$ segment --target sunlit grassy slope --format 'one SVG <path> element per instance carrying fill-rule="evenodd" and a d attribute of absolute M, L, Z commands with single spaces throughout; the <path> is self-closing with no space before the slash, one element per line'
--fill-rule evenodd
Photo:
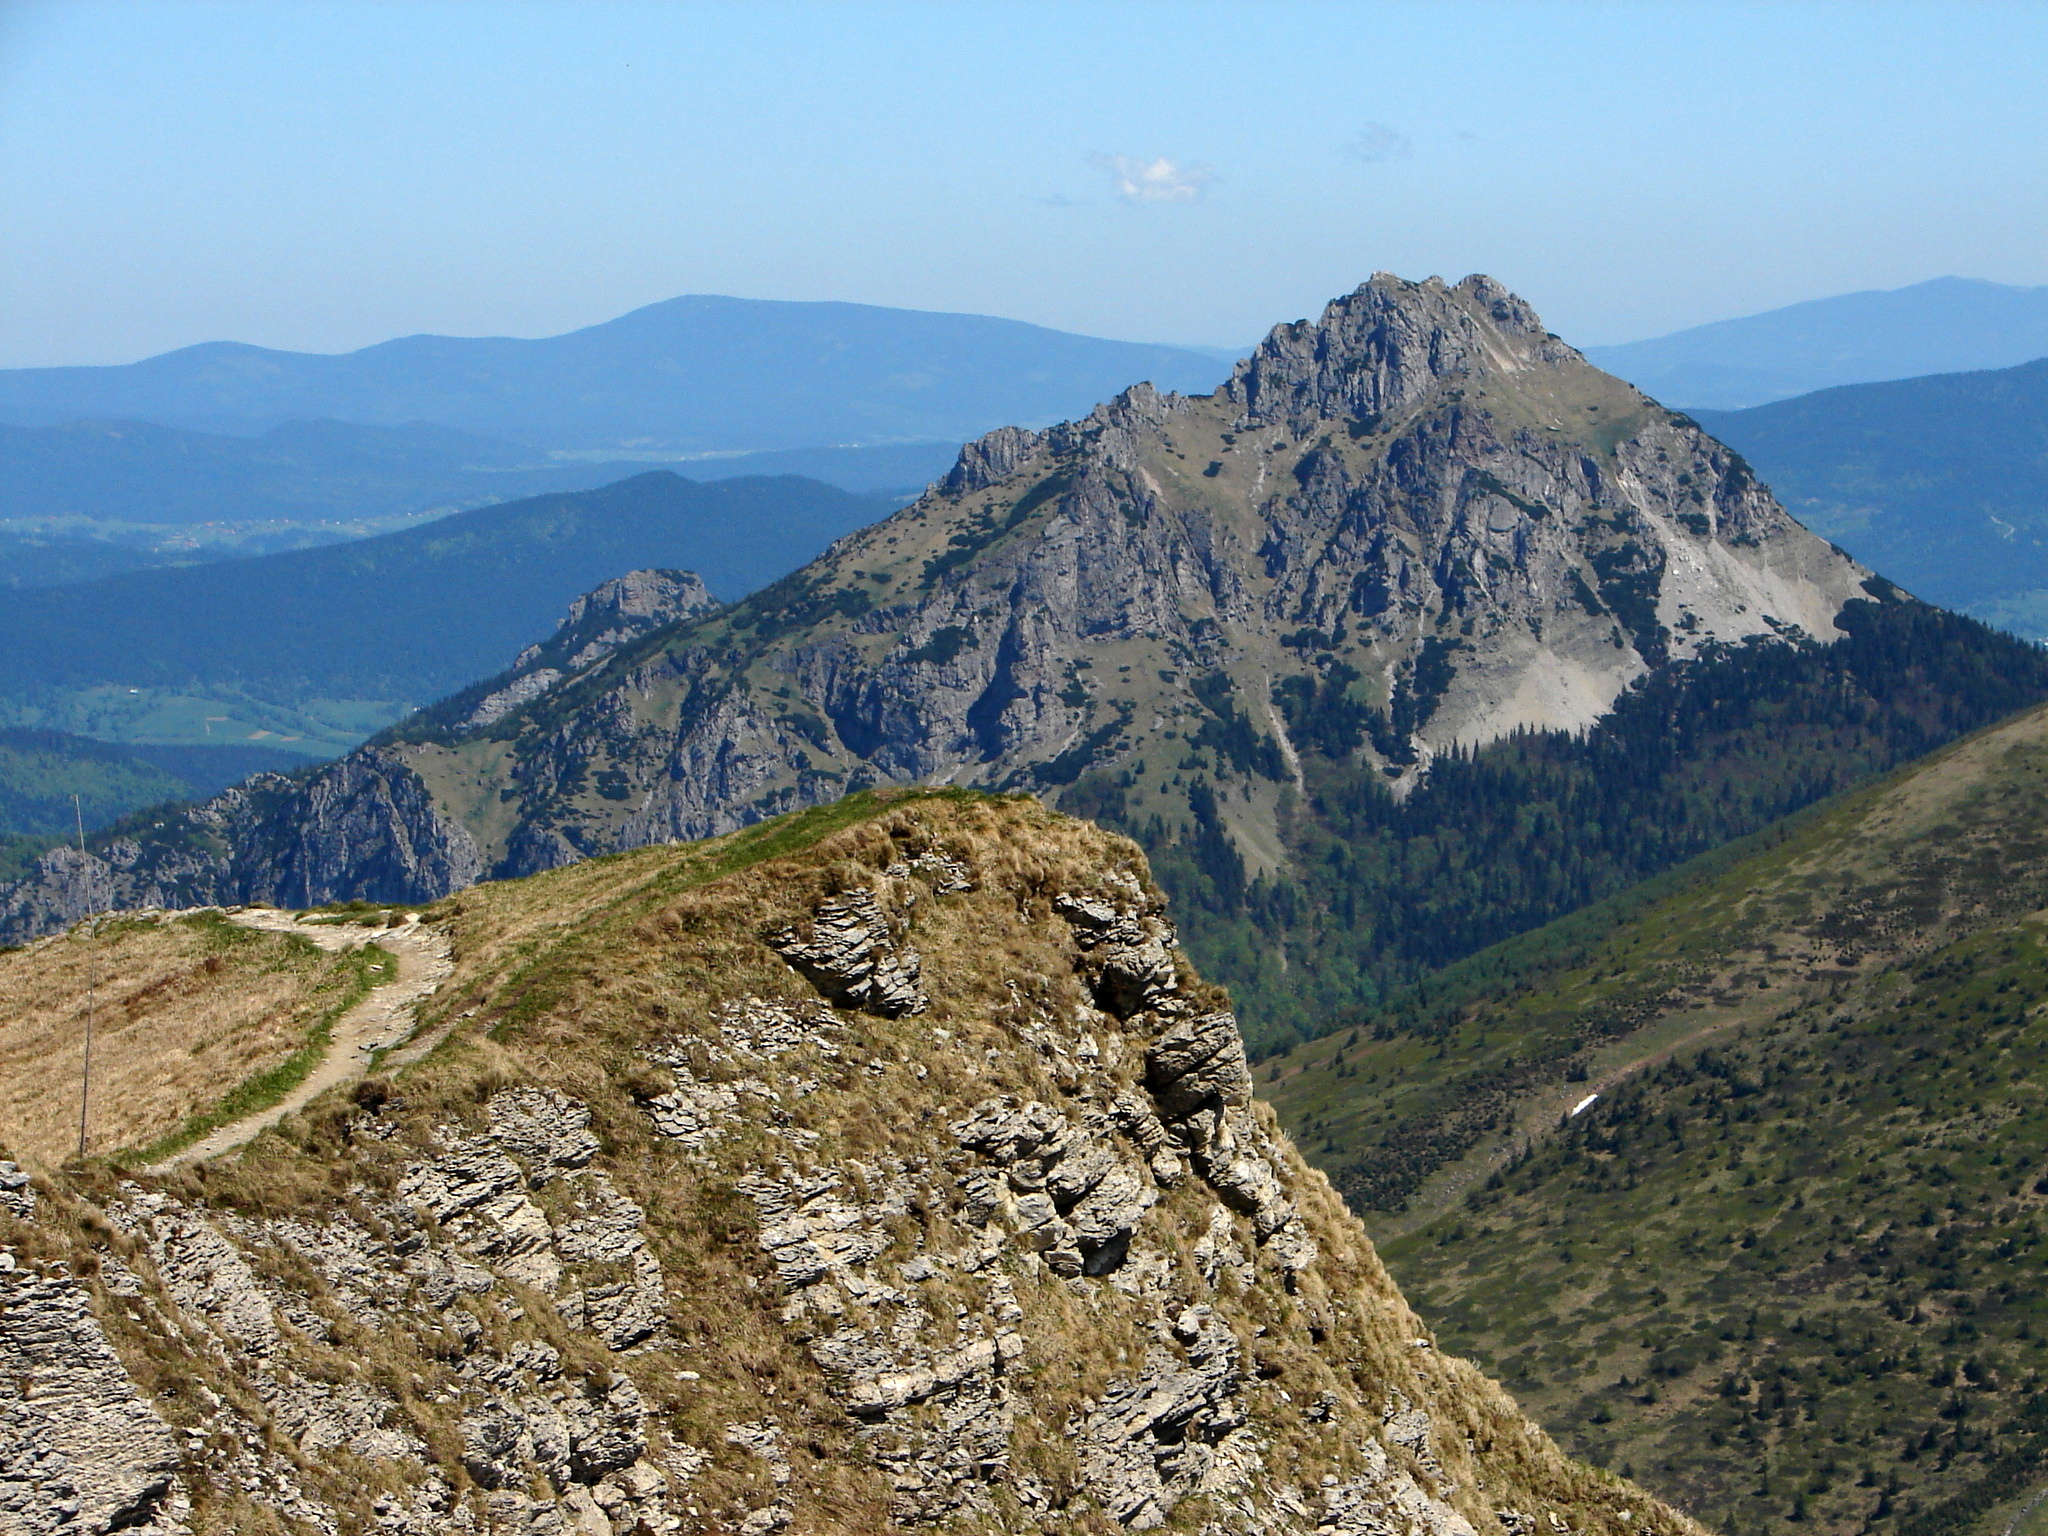
<path fill-rule="evenodd" d="M 2036 710 L 1617 903 L 1478 956 L 1427 996 L 1276 1064 L 1265 1088 L 1304 1147 L 1363 1209 L 1400 1281 L 1454 1347 L 1481 1360 L 1577 1452 L 1624 1469 L 1730 1531 L 1998 1531 L 2042 1472 L 2048 1412 L 2035 1404 L 2048 1364 L 2048 1248 L 2048 713 Z"/>

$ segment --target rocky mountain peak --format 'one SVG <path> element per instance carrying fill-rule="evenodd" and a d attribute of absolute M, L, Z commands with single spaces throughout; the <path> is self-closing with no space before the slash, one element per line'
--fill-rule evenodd
<path fill-rule="evenodd" d="M 843 538 L 811 565 L 730 608 L 693 615 L 598 659 L 588 617 L 523 661 L 520 672 L 449 701 L 335 775 L 320 807 L 260 809 L 261 840 L 301 841 L 344 779 L 353 785 L 350 844 L 304 859 L 220 860 L 221 887 L 202 887 L 185 851 L 176 878 L 188 888 L 264 897 L 279 867 L 318 868 L 348 896 L 352 869 L 386 896 L 438 895 L 436 870 L 520 873 L 644 843 L 706 836 L 878 782 L 964 783 L 1087 797 L 1113 781 L 1126 824 L 1179 836 L 1203 819 L 1256 871 L 1287 867 L 1286 814 L 1327 762 L 1406 791 L 1444 750 L 1477 748 L 1521 729 L 1586 729 L 1639 679 L 1717 646 L 1835 639 L 1842 604 L 1865 598 L 1866 571 L 1795 523 L 1734 454 L 1550 336 L 1529 306 L 1487 277 L 1409 282 L 1382 274 L 1329 304 L 1319 320 L 1279 326 L 1216 394 L 1190 398 L 1136 384 L 1081 419 L 1042 430 L 1004 428 L 966 446 L 950 475 L 892 518 Z M 60 902 L 54 869 L 46 886 L 0 896 L 27 924 Z M 162 891 L 153 856 L 137 855 L 118 878 L 142 900 Z M 419 804 L 434 814 L 398 825 L 391 807 Z"/>
<path fill-rule="evenodd" d="M 561 627 L 570 630 L 599 615 L 648 627 L 656 627 L 717 606 L 717 601 L 694 572 L 668 569 L 632 570 L 573 600 Z"/>
<path fill-rule="evenodd" d="M 1300 434 L 1326 422 L 1348 420 L 1374 422 L 1414 406 L 1450 378 L 1484 372 L 1510 373 L 1577 360 L 1577 354 L 1546 332 L 1532 307 L 1489 277 L 1474 274 L 1451 286 L 1436 278 L 1413 283 L 1383 272 L 1326 307 L 1319 321 L 1277 326 L 1251 355 L 1237 364 L 1223 394 L 1241 408 L 1241 427 L 1279 426 Z"/>
<path fill-rule="evenodd" d="M 625 573 L 576 598 L 553 636 L 520 652 L 509 672 L 469 692 L 482 694 L 465 716 L 471 728 L 491 725 L 515 709 L 547 693 L 570 674 L 596 665 L 629 641 L 663 627 L 720 606 L 694 571 L 643 568 Z"/>

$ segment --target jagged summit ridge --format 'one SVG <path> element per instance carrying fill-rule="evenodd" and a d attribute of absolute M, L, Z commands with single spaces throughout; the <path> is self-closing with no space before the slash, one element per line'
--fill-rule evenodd
<path fill-rule="evenodd" d="M 738 604 L 634 639 L 575 676 L 482 717 L 468 695 L 417 718 L 334 774 L 354 777 L 348 803 L 365 836 L 288 862 L 333 873 L 292 897 L 441 895 L 414 873 L 459 868 L 513 875 L 643 843 L 707 836 L 881 780 L 1029 787 L 1051 794 L 1114 774 L 1134 825 L 1191 826 L 1197 796 L 1253 871 L 1286 866 L 1283 800 L 1303 793 L 1315 754 L 1413 785 L 1445 748 L 1480 746 L 1519 729 L 1584 729 L 1639 677 L 1716 645 L 1836 638 L 1842 604 L 1867 599 L 1865 570 L 1794 522 L 1734 454 L 1548 335 L 1529 306 L 1486 277 L 1412 283 L 1381 274 L 1307 321 L 1278 327 L 1214 395 L 1190 398 L 1135 385 L 1081 419 L 1040 431 L 1004 427 L 966 446 L 951 474 L 892 518 L 844 538 L 804 570 Z M 305 790 L 238 820 L 219 859 L 137 848 L 125 878 L 137 895 L 160 869 L 199 899 L 266 897 L 271 845 L 301 842 Z M 64 906 L 52 879 L 15 892 L 16 928 Z"/>
<path fill-rule="evenodd" d="M 1250 356 L 1238 362 L 1223 392 L 1242 407 L 1241 427 L 1282 426 L 1300 433 L 1315 424 L 1347 418 L 1376 419 L 1413 406 L 1444 377 L 1490 370 L 1505 373 L 1579 360 L 1577 353 L 1547 333 L 1531 307 L 1490 278 L 1472 274 L 1451 288 L 1435 277 L 1415 284 L 1383 272 L 1326 307 L 1319 321 L 1277 326 Z"/>
<path fill-rule="evenodd" d="M 1434 384 L 1448 376 L 1490 369 L 1505 372 L 1578 358 L 1578 354 L 1545 330 L 1532 308 L 1492 279 L 1475 273 L 1451 288 L 1435 277 L 1416 284 L 1382 272 L 1351 293 L 1329 302 L 1319 320 L 1277 325 L 1249 356 L 1238 361 L 1219 395 L 1241 408 L 1233 425 L 1240 430 L 1279 425 L 1299 432 L 1332 420 L 1376 419 L 1417 403 Z M 1141 382 L 1079 421 L 1036 431 L 1006 425 L 966 445 L 941 487 L 955 493 L 985 488 L 1017 470 L 1033 452 L 1046 447 L 1056 453 L 1139 422 L 1160 422 L 1190 399 Z"/>

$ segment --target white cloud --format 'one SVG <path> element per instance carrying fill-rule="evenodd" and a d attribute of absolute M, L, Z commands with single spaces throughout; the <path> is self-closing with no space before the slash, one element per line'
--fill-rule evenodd
<path fill-rule="evenodd" d="M 1388 125 L 1377 122 L 1367 122 L 1348 147 L 1355 158 L 1367 164 L 1378 164 L 1406 157 L 1413 152 L 1413 144 L 1409 137 Z"/>
<path fill-rule="evenodd" d="M 1091 164 L 1111 177 L 1120 198 L 1130 203 L 1186 203 L 1198 200 L 1208 186 L 1218 179 L 1208 166 L 1196 164 L 1184 164 L 1164 156 L 1150 158 L 1097 154 L 1090 157 Z"/>

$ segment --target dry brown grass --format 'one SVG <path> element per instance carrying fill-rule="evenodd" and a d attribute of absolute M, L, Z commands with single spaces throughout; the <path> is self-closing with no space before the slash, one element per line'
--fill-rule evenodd
<path fill-rule="evenodd" d="M 95 937 L 88 925 L 0 958 L 0 1147 L 27 1163 L 50 1168 L 76 1155 L 80 1078 L 89 989 L 93 994 L 92 1092 L 88 1116 L 89 1150 L 102 1151 L 152 1142 L 248 1078 L 276 1066 L 302 1045 L 340 979 L 336 961 L 300 937 L 239 929 L 214 916 L 164 920 L 116 919 L 103 924 Z"/>
<path fill-rule="evenodd" d="M 937 845 L 972 865 L 976 889 L 914 903 L 908 939 L 923 956 L 930 1011 L 894 1020 L 840 1011 L 819 1040 L 775 1061 L 770 1078 L 814 1085 L 783 1100 L 789 1132 L 816 1135 L 803 1162 L 845 1171 L 853 1199 L 892 1155 L 930 1156 L 935 1189 L 972 1166 L 945 1128 L 997 1092 L 1058 1104 L 1070 1098 L 1052 1059 L 1028 1043 L 1032 1032 L 1073 1017 L 1086 1000 L 1071 936 L 1049 908 L 1054 893 L 1097 888 L 1112 868 L 1144 869 L 1134 845 L 1025 801 L 910 794 L 821 811 L 801 837 L 790 823 L 692 847 L 649 849 L 463 893 L 429 914 L 451 934 L 457 969 L 428 1007 L 460 1024 L 426 1060 L 393 1074 L 383 1108 L 332 1095 L 267 1132 L 242 1156 L 178 1171 L 156 1182 L 188 1204 L 319 1221 L 341 1214 L 376 1232 L 407 1169 L 436 1152 L 442 1129 L 480 1124 L 493 1091 L 514 1082 L 555 1087 L 588 1107 L 612 1186 L 642 1207 L 670 1295 L 672 1337 L 618 1358 L 563 1320 L 546 1297 L 511 1286 L 462 1302 L 481 1326 L 479 1350 L 501 1356 L 530 1341 L 557 1348 L 571 1377 L 627 1370 L 650 1404 L 649 1433 L 702 1448 L 712 1459 L 688 1489 L 704 1530 L 729 1530 L 775 1495 L 760 1461 L 725 1445 L 725 1425 L 774 1419 L 792 1456 L 793 1535 L 888 1530 L 889 1486 L 798 1328 L 789 1324 L 741 1177 L 788 1157 L 790 1144 L 740 1122 L 699 1155 L 655 1135 L 635 1094 L 659 1087 L 649 1047 L 716 1040 L 719 1005 L 744 996 L 814 1001 L 816 996 L 760 937 L 848 884 L 873 883 L 896 858 Z M 1424 1333 L 1326 1180 L 1283 1158 L 1322 1261 L 1292 1290 L 1265 1259 L 1258 1284 L 1214 1297 L 1264 1384 L 1250 1393 L 1270 1469 L 1297 1487 L 1356 1472 L 1393 1389 L 1428 1408 L 1475 1530 L 1500 1532 L 1475 1479 L 1495 1502 L 1566 1511 L 1585 1536 L 1699 1536 L 1697 1527 L 1642 1500 L 1622 1525 L 1602 1474 L 1572 1466 L 1471 1368 L 1414 1344 Z M 1189 1254 L 1214 1202 L 1189 1180 L 1145 1217 L 1138 1246 L 1171 1257 L 1170 1295 L 1138 1303 L 1107 1285 L 1069 1285 L 1035 1266 L 1011 1268 L 1029 1349 L 1006 1381 L 1017 1416 L 1015 1465 L 1065 1494 L 1081 1491 L 1071 1425 L 1108 1386 L 1140 1369 L 1160 1314 L 1208 1295 Z M 473 1506 L 460 1455 L 461 1379 L 435 1326 L 364 1328 L 334 1306 L 314 1276 L 275 1271 L 335 1325 L 331 1340 L 294 1339 L 290 1366 L 313 1380 L 355 1380 L 385 1396 Z M 247 1373 L 124 1307 L 106 1309 L 117 1344 L 152 1384 L 190 1375 L 261 1422 Z M 301 1468 L 307 1483 L 360 1521 L 391 1468 L 328 1458 Z M 902 1247 L 957 1254 L 983 1239 L 943 1197 L 895 1220 Z M 204 1491 L 193 1524 L 206 1534 L 267 1530 L 265 1511 L 224 1485 Z M 934 1319 L 986 1311 L 988 1282 L 958 1270 L 926 1284 L 920 1295 Z M 1103 1020 L 1103 1087 L 1136 1091 L 1144 1040 Z M 62 1182 L 101 1203 L 115 1196 L 116 1171 L 93 1166 Z M 1058 1526 L 1079 1536 L 1116 1536 L 1107 1514 L 1071 1505 Z M 121 1238 L 78 1226 L 72 1262 L 121 1251 Z M 1327 1425 L 1282 1408 L 1327 1390 L 1343 1404 Z M 1175 1514 L 1175 1529 L 1191 1529 L 1213 1511 L 1195 1499 Z M 966 1518 L 961 1529 L 1031 1528 L 1017 1511 L 1008 1520 Z M 595 1262 L 573 1272 L 581 1287 L 616 1277 Z M 181 1425 L 203 1417 L 188 1394 L 170 1407 Z M 946 1413 L 936 1401 L 905 1414 L 922 1423 Z M 569 1196 L 561 1186 L 535 1195 L 545 1205 Z"/>

